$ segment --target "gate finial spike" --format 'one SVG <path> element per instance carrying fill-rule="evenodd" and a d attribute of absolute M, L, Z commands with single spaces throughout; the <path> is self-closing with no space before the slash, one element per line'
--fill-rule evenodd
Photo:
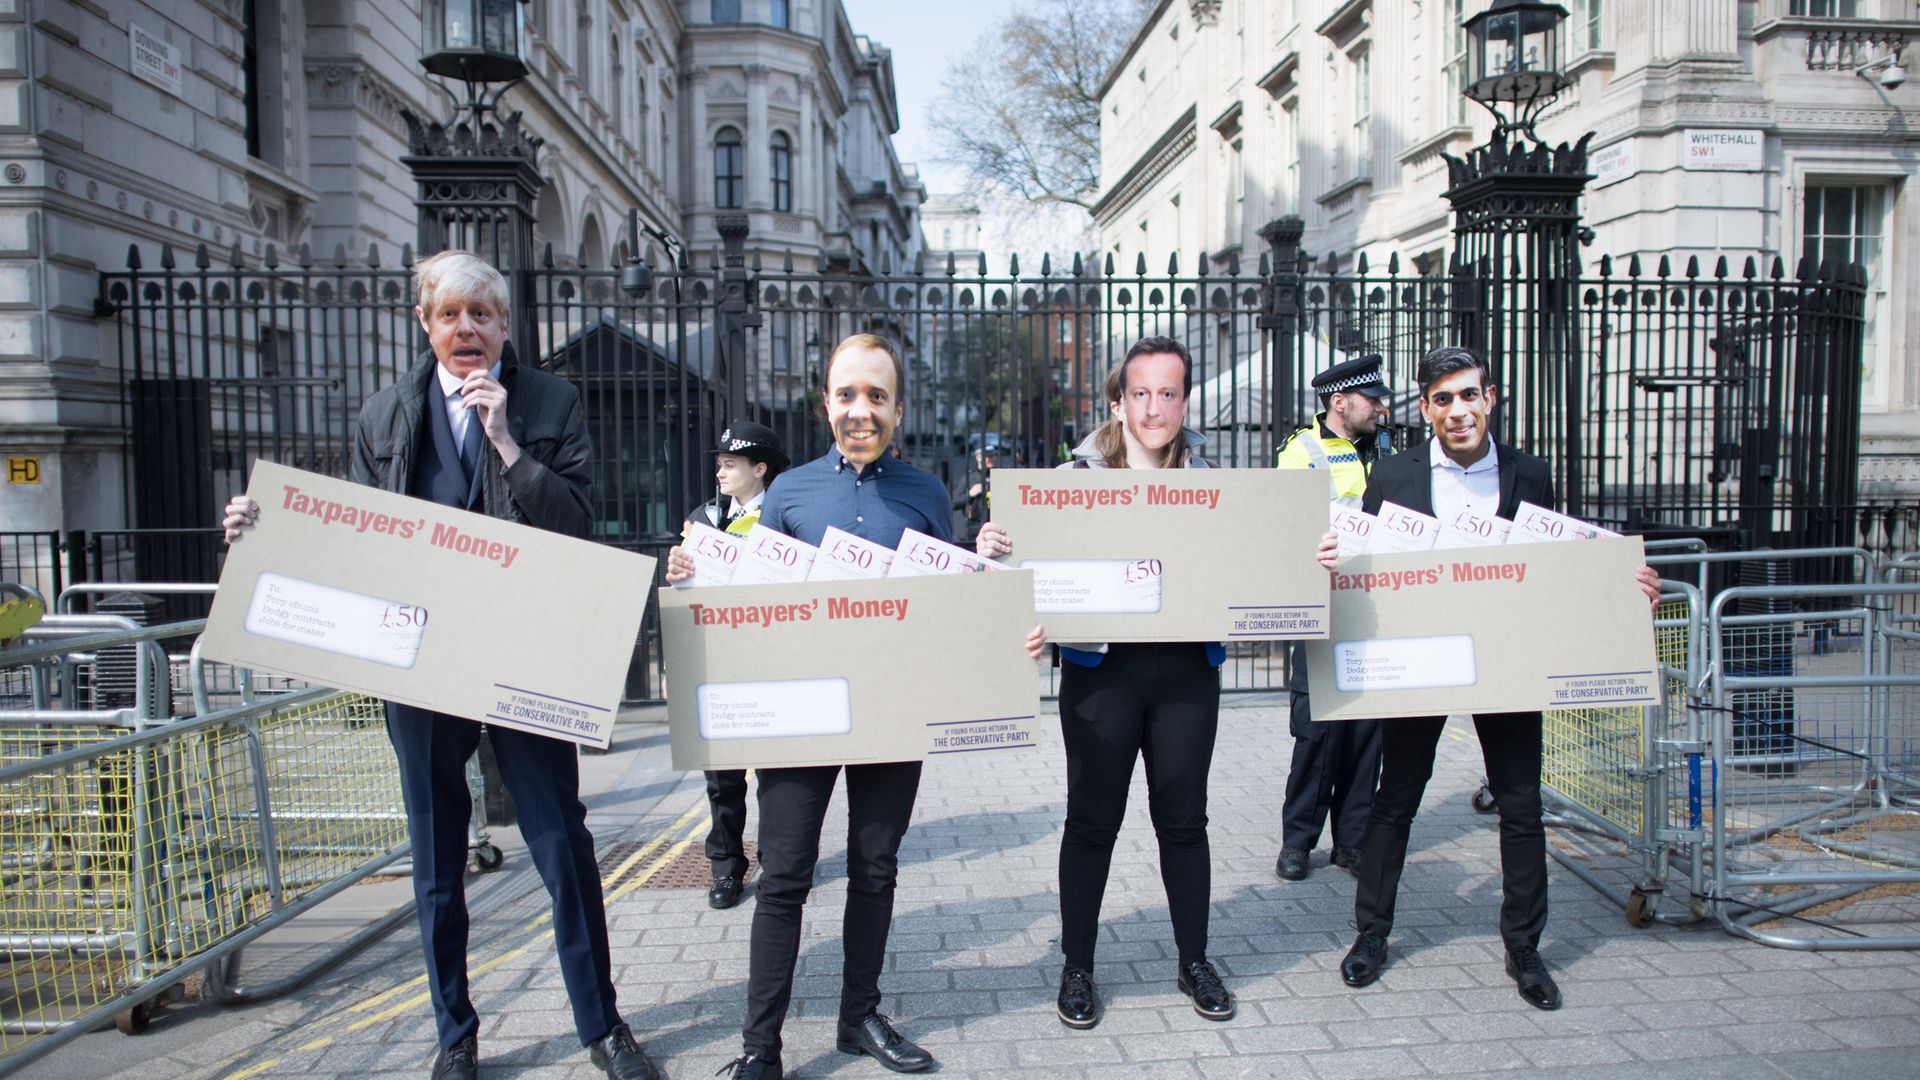
<path fill-rule="evenodd" d="M 160 263 L 160 269 L 168 271 L 176 269 L 176 264 L 171 243 L 164 243 L 161 248 Z"/>
<path fill-rule="evenodd" d="M 1168 261 L 1167 270 L 1168 276 L 1177 276 L 1178 272 L 1178 250 L 1170 252 Z"/>
<path fill-rule="evenodd" d="M 130 270 L 138 270 L 142 268 L 142 262 L 137 243 L 129 243 L 126 259 L 126 268 Z"/>
<path fill-rule="evenodd" d="M 1009 276 L 1015 278 L 1020 277 L 1018 253 L 1016 251 L 1010 255 L 1009 266 Z"/>
<path fill-rule="evenodd" d="M 380 258 L 376 243 L 369 242 L 368 250 L 366 258 L 366 265 L 371 269 L 378 269 L 380 265 Z"/>
<path fill-rule="evenodd" d="M 1051 277 L 1050 253 L 1043 253 L 1040 273 L 1043 278 Z"/>
<path fill-rule="evenodd" d="M 203 270 L 209 269 L 211 265 L 210 253 L 205 242 L 199 242 L 196 246 L 194 263 L 196 269 Z"/>
<path fill-rule="evenodd" d="M 1141 277 L 1146 276 L 1147 268 L 1143 250 L 1137 257 L 1135 275 Z"/>

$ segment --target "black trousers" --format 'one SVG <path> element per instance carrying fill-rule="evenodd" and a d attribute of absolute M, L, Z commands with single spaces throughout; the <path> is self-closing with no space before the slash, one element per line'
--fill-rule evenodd
<path fill-rule="evenodd" d="M 1207 830 L 1207 785 L 1219 714 L 1219 672 L 1207 660 L 1203 644 L 1113 644 L 1100 666 L 1089 668 L 1070 663 L 1062 664 L 1059 703 L 1067 766 L 1067 814 L 1059 861 L 1063 953 L 1067 964 L 1092 972 L 1100 911 L 1136 760 L 1144 758 L 1151 818 L 1158 841 L 1161 873 L 1180 962 L 1206 958 L 1210 896 L 1210 854 Z"/>
<path fill-rule="evenodd" d="M 826 810 L 842 766 L 758 769 L 760 873 L 750 939 L 748 998 L 743 1035 L 744 1049 L 766 1056 L 778 1055 L 782 1046 L 781 1030 L 790 1002 L 804 907 L 812 885 Z M 881 1000 L 878 984 L 891 922 L 900 843 L 909 823 L 921 776 L 920 761 L 845 766 L 848 816 L 848 890 L 842 934 L 844 960 L 840 1020 L 850 1024 L 878 1008 Z"/>
<path fill-rule="evenodd" d="M 1539 712 L 1475 715 L 1489 788 L 1497 808 L 1504 894 L 1498 923 L 1507 948 L 1538 945 L 1548 913 L 1546 853 L 1541 801 L 1542 719 Z M 1435 750 L 1445 724 L 1444 716 L 1381 720 L 1381 775 L 1356 876 L 1355 928 L 1388 936 L 1392 928 L 1397 890 L 1405 862 L 1411 825 L 1432 772 Z"/>
<path fill-rule="evenodd" d="M 1357 849 L 1362 845 L 1378 779 L 1380 764 L 1380 721 L 1362 720 L 1315 723 L 1310 719 L 1310 698 L 1297 690 L 1290 695 L 1290 731 L 1294 740 L 1291 767 L 1286 781 L 1282 815 L 1282 846 L 1311 852 L 1317 845 L 1323 828 L 1331 816 L 1333 847 Z"/>
<path fill-rule="evenodd" d="M 469 922 L 464 890 L 471 802 L 464 766 L 478 745 L 481 725 L 465 719 L 389 702 L 386 723 L 398 760 L 413 857 L 413 880 L 430 990 L 441 1047 L 450 1047 L 478 1030 L 478 1020 L 468 996 L 467 955 Z M 600 875 L 584 806 L 578 797 L 578 756 L 572 743 L 495 726 L 489 729 L 503 780 L 511 793 L 530 855 L 551 897 L 555 944 L 582 1046 L 601 1037 L 620 1021 L 613 984 Z"/>
<path fill-rule="evenodd" d="M 714 881 L 728 876 L 738 880 L 744 879 L 749 864 L 744 849 L 744 833 L 747 811 L 747 774 L 745 770 L 709 770 L 705 772 L 706 788 L 713 823 L 705 840 L 705 852 L 711 863 Z"/>

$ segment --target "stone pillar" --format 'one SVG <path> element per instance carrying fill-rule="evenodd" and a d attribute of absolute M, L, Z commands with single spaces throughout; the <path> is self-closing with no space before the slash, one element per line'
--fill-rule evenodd
<path fill-rule="evenodd" d="M 818 92 L 817 83 L 811 75 L 800 77 L 798 84 L 800 107 L 800 121 L 793 147 L 793 209 L 796 214 L 805 214 L 814 204 L 815 194 L 809 171 L 818 169 L 817 161 L 823 155 L 824 141 L 815 131 L 815 98 Z"/>
<path fill-rule="evenodd" d="M 683 204 L 690 209 L 711 209 L 713 205 L 713 158 L 712 135 L 708 128 L 706 103 L 709 69 L 703 66 L 688 68 L 683 78 L 687 96 L 689 123 L 682 151 L 688 162 L 686 170 L 691 187 Z"/>
<path fill-rule="evenodd" d="M 747 130 L 745 134 L 744 160 L 746 181 L 745 206 L 751 209 L 765 209 L 771 206 L 771 161 L 770 156 L 771 134 L 768 115 L 768 85 L 770 69 L 766 64 L 750 63 L 745 66 L 748 108 Z"/>

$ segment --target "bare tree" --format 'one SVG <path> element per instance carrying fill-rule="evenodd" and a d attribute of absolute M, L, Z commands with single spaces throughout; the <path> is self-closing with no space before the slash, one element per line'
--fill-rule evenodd
<path fill-rule="evenodd" d="M 965 59 L 951 63 L 942 80 L 942 93 L 930 117 L 943 158 L 966 169 L 976 186 L 1008 193 L 1032 205 L 1058 204 L 1090 209 L 1098 193 L 1100 87 L 1152 6 L 1152 0 L 1035 0 L 982 35 Z"/>

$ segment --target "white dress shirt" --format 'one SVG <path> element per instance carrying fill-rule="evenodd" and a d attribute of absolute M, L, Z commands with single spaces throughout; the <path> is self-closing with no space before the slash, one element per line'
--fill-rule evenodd
<path fill-rule="evenodd" d="M 744 516 L 758 508 L 765 498 L 766 490 L 764 488 L 744 503 L 734 499 L 731 511 L 728 516 L 728 521 Z"/>
<path fill-rule="evenodd" d="M 436 364 L 436 372 L 443 395 L 443 403 L 453 436 L 453 442 L 457 453 L 462 448 L 468 423 L 477 420 L 474 410 L 464 407 L 460 392 L 465 381 L 464 377 L 450 373 L 444 365 Z M 489 370 L 489 374 L 497 381 L 501 372 L 501 364 L 495 363 Z"/>
<path fill-rule="evenodd" d="M 1465 468 L 1446 455 L 1438 436 L 1430 439 L 1430 456 L 1431 496 L 1434 513 L 1443 526 L 1452 521 L 1463 511 L 1470 510 L 1483 517 L 1491 518 L 1497 514 L 1499 495 L 1498 458 L 1493 439 L 1488 435 L 1483 456 Z"/>

